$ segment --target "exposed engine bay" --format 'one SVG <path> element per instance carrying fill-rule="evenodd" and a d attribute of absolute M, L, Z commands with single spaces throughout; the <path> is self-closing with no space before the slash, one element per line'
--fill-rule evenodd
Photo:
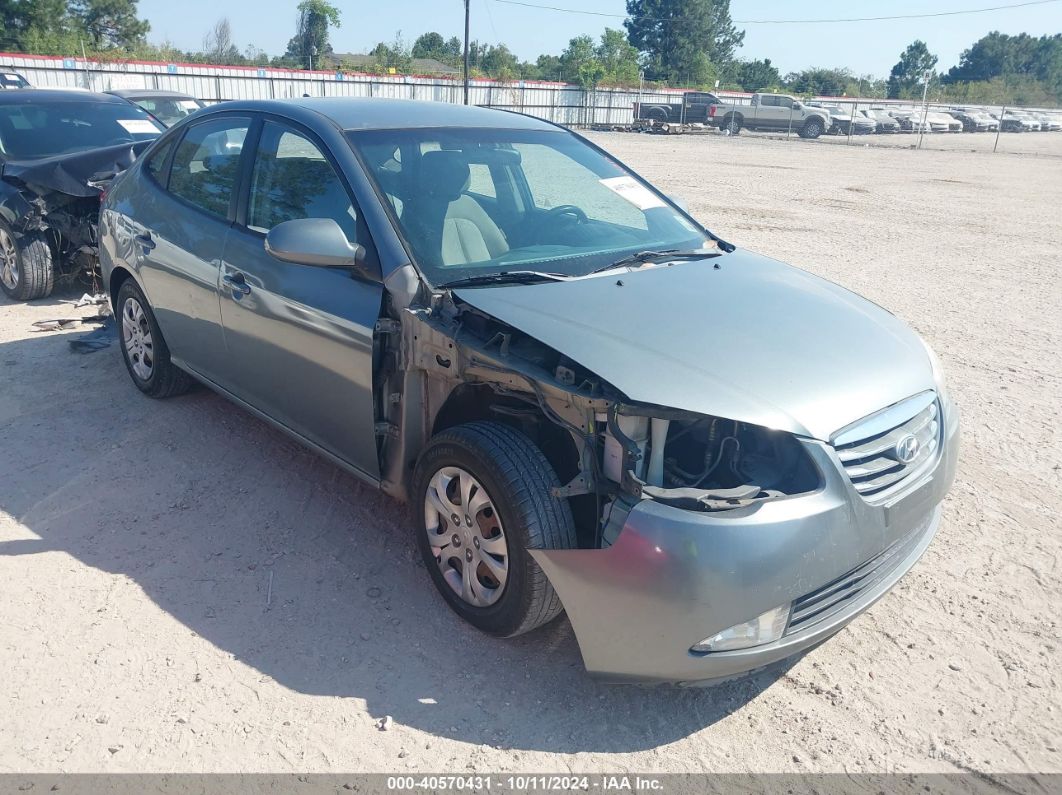
<path fill-rule="evenodd" d="M 108 184 L 120 173 L 128 168 L 150 141 L 125 144 L 69 154 L 24 161 L 11 160 L 3 162 L 0 189 L 0 203 L 5 221 L 16 235 L 43 238 L 50 248 L 57 278 L 73 279 L 83 275 L 91 278 L 98 275 L 98 247 L 97 230 L 101 197 Z"/>
<path fill-rule="evenodd" d="M 384 489 L 403 498 L 418 450 L 413 448 L 451 424 L 489 418 L 517 426 L 542 449 L 564 484 L 555 493 L 570 500 L 579 526 L 580 547 L 605 547 L 613 541 L 630 509 L 642 500 L 654 500 L 680 509 L 703 512 L 753 510 L 758 503 L 814 491 L 821 478 L 794 435 L 721 418 L 632 403 L 615 388 L 561 353 L 449 294 L 432 296 L 430 309 L 411 306 L 401 310 L 402 322 L 383 320 L 377 328 L 383 389 L 377 415 L 388 418 L 377 427 Z"/>

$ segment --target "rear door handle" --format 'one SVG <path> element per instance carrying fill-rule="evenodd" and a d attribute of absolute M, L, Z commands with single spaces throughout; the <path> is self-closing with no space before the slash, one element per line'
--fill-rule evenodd
<path fill-rule="evenodd" d="M 241 296 L 250 294 L 252 288 L 246 282 L 244 275 L 238 271 L 233 273 L 224 275 L 222 278 L 223 282 L 230 287 L 233 299 L 239 300 Z"/>
<path fill-rule="evenodd" d="M 150 234 L 145 233 L 145 234 L 136 235 L 134 239 L 146 255 L 148 253 L 156 247 L 156 244 L 151 237 Z"/>

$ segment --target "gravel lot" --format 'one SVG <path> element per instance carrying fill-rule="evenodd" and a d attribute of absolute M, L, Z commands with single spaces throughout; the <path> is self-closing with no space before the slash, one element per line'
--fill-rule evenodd
<path fill-rule="evenodd" d="M 907 771 L 1062 772 L 1059 555 L 1062 550 L 1062 222 L 1062 133 L 1044 139 L 1047 157 L 791 144 L 745 135 L 737 139 L 596 134 L 592 136 L 669 192 L 687 197 L 694 213 L 725 238 L 826 276 L 890 308 L 924 334 L 939 352 L 964 419 L 963 459 L 940 533 L 923 560 L 896 590 L 846 630 L 789 667 L 705 691 L 599 686 L 585 676 L 570 627 L 564 620 L 510 643 L 481 637 L 444 608 L 416 556 L 404 510 L 205 389 L 167 403 L 144 399 L 128 381 L 116 347 L 86 356 L 70 352 L 67 339 L 84 332 L 31 333 L 32 321 L 83 313 L 51 299 L 30 305 L 0 304 L 0 577 L 0 771 L 713 771 Z M 375 727 L 386 714 L 394 717 L 388 732 Z"/>

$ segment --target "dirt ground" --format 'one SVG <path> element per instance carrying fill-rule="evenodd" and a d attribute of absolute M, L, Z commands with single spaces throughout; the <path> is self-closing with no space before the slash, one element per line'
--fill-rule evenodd
<path fill-rule="evenodd" d="M 1060 632 L 1062 525 L 1062 158 L 791 144 L 743 136 L 737 139 L 595 134 L 595 139 L 672 194 L 687 198 L 695 214 L 726 239 L 819 273 L 879 302 L 910 322 L 939 352 L 964 423 L 960 471 L 939 534 L 922 561 L 890 595 L 832 640 L 788 667 L 708 690 L 603 686 L 587 679 L 567 621 L 507 643 L 477 634 L 445 608 L 417 559 L 405 510 L 206 390 L 161 403 L 141 397 L 126 377 L 117 347 L 86 355 L 71 353 L 67 341 L 83 331 L 32 333 L 31 321 L 72 315 L 59 296 L 29 305 L 0 305 L 0 771 L 431 771 L 435 772 L 902 771 L 1062 772 Z M 375 723 L 389 714 L 394 725 L 382 732 Z"/>

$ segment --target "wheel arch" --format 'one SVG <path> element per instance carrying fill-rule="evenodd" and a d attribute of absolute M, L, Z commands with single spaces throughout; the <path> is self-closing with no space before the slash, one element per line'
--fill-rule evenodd
<path fill-rule="evenodd" d="M 129 279 L 135 279 L 131 271 L 123 266 L 114 266 L 111 272 L 108 283 L 108 293 L 112 310 L 116 315 L 118 311 L 117 302 L 118 294 L 123 284 Z"/>
<path fill-rule="evenodd" d="M 429 439 L 453 427 L 476 421 L 491 421 L 501 423 L 523 433 L 542 451 L 561 480 L 565 483 L 579 472 L 579 452 L 569 432 L 549 419 L 540 407 L 517 398 L 500 394 L 487 384 L 461 383 L 452 390 L 440 406 L 432 421 Z"/>

